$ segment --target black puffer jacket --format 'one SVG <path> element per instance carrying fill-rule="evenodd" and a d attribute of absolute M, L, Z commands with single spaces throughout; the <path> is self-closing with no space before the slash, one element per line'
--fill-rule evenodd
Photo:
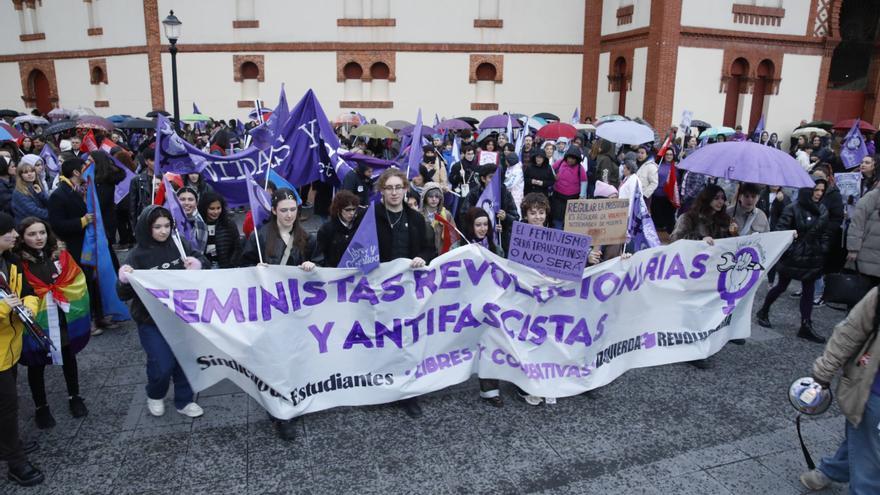
<path fill-rule="evenodd" d="M 240 266 L 256 266 L 259 262 L 261 253 L 264 263 L 271 265 L 280 265 L 285 249 L 284 243 L 279 238 L 277 231 L 278 227 L 274 220 L 270 220 L 259 229 L 256 233 L 248 238 L 243 249 Z M 307 261 L 312 261 L 316 252 L 316 241 L 314 235 L 309 234 L 303 253 L 293 245 L 286 266 L 298 266 Z M 267 241 L 270 229 L 276 229 L 273 236 L 276 240 L 271 247 Z M 260 252 L 258 252 L 256 244 L 258 236 L 260 245 Z"/>
<path fill-rule="evenodd" d="M 214 250 L 210 252 L 210 244 L 206 249 L 205 256 L 211 264 L 203 268 L 234 268 L 239 266 L 242 249 L 242 245 L 240 233 L 236 224 L 228 215 L 228 211 L 225 199 L 213 192 L 208 192 L 199 198 L 199 212 L 203 219 L 208 219 L 207 212 L 209 205 L 219 200 L 221 207 L 221 213 L 218 219 L 214 222 L 205 221 L 209 229 L 213 225 L 215 230 L 213 242 Z"/>
<path fill-rule="evenodd" d="M 12 198 L 15 187 L 14 181 L 8 178 L 0 178 L 0 212 L 4 212 L 13 217 L 12 202 Z"/>
<path fill-rule="evenodd" d="M 774 230 L 797 230 L 797 237 L 779 261 L 777 270 L 780 274 L 796 280 L 807 280 L 815 278 L 821 275 L 827 254 L 829 250 L 831 237 L 831 229 L 828 210 L 823 204 L 812 202 L 812 188 L 799 189 L 797 201 L 786 206 Z"/>
<path fill-rule="evenodd" d="M 124 264 L 128 265 L 137 270 L 149 269 L 168 270 L 178 270 L 185 269 L 179 250 L 171 237 L 161 243 L 153 239 L 151 226 L 148 221 L 151 211 L 161 207 L 152 205 L 142 211 L 138 219 L 135 230 L 136 246 L 129 252 Z M 131 300 L 130 311 L 132 318 L 139 324 L 145 323 L 154 324 L 152 318 L 130 284 L 118 282 L 116 291 L 122 300 Z M 201 254 L 192 250 L 186 239 L 180 239 L 187 257 L 193 257 L 199 260 L 202 266 L 206 266 L 207 261 Z"/>

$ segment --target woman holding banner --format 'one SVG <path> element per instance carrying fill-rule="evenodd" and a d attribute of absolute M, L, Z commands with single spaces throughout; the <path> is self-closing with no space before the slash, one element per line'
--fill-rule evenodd
<path fill-rule="evenodd" d="M 176 233 L 173 217 L 166 208 L 158 206 L 149 206 L 140 215 L 135 229 L 136 245 L 128 254 L 126 262 L 119 270 L 117 292 L 122 300 L 131 300 L 130 307 L 131 316 L 136 322 L 141 343 L 147 356 L 147 405 L 151 416 L 161 416 L 165 413 L 164 399 L 172 378 L 174 382 L 174 402 L 177 412 L 191 418 L 202 416 L 204 412 L 200 406 L 193 401 L 193 391 L 181 367 L 164 337 L 129 282 L 127 275 L 136 269 L 151 270 L 199 270 L 206 262 L 198 252 L 194 251 L 185 239 L 181 239 Z"/>
<path fill-rule="evenodd" d="M 242 256 L 242 266 L 265 266 L 272 265 L 295 266 L 307 272 L 311 271 L 317 266 L 312 261 L 316 252 L 316 244 L 315 237 L 307 233 L 301 225 L 296 195 L 288 188 L 279 188 L 272 196 L 272 208 L 269 220 L 250 236 L 246 242 Z M 270 416 L 281 439 L 291 441 L 295 439 L 297 426 L 295 418 L 284 420 Z"/>
<path fill-rule="evenodd" d="M 57 331 L 57 337 L 52 340 L 59 346 L 62 367 L 67 389 L 71 416 L 77 418 L 88 416 L 88 410 L 79 394 L 79 381 L 76 355 L 89 341 L 91 324 L 88 293 L 85 276 L 72 256 L 65 250 L 59 248 L 57 240 L 47 222 L 35 217 L 26 217 L 18 227 L 19 237 L 15 252 L 20 258 L 24 276 L 40 300 L 36 320 L 51 335 Z M 46 366 L 59 363 L 54 356 L 48 356 L 35 345 L 31 339 L 25 337 L 21 361 L 28 369 L 28 381 L 35 408 L 35 419 L 38 429 L 54 428 L 56 422 L 50 411 L 47 400 L 44 376 Z"/>
<path fill-rule="evenodd" d="M 361 198 L 353 192 L 346 190 L 340 190 L 334 197 L 330 207 L 330 214 L 331 218 L 320 227 L 317 233 L 317 251 L 323 258 L 322 267 L 337 267 L 356 231 L 358 223 L 357 219 Z"/>

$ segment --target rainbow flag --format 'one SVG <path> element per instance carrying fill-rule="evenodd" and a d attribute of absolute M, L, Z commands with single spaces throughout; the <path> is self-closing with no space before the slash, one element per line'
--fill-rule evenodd
<path fill-rule="evenodd" d="M 32 274 L 27 261 L 22 261 L 25 277 L 40 300 L 35 320 L 52 338 L 59 353 L 61 346 L 61 335 L 51 335 L 60 331 L 57 315 L 63 313 L 67 326 L 67 338 L 66 343 L 75 354 L 85 347 L 89 340 L 91 325 L 89 298 L 85 276 L 75 261 L 67 251 L 61 251 L 57 265 L 60 271 L 53 284 L 48 284 Z M 21 362 L 26 365 L 46 365 L 53 364 L 53 357 L 45 353 L 30 334 L 24 336 Z M 50 304 L 59 311 L 51 311 Z"/>

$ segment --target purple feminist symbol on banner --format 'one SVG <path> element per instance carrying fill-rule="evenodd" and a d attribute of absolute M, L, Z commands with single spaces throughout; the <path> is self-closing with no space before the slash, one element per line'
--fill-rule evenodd
<path fill-rule="evenodd" d="M 722 255 L 723 262 L 716 267 L 720 273 L 717 287 L 720 297 L 728 304 L 722 309 L 725 315 L 730 314 L 736 306 L 736 301 L 746 295 L 757 282 L 764 267 L 759 263 L 760 255 L 753 247 L 743 247 L 735 253 L 727 252 Z"/>

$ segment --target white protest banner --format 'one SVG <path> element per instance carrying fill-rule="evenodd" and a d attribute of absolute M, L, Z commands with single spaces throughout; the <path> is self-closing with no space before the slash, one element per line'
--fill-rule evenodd
<path fill-rule="evenodd" d="M 480 151 L 478 161 L 479 166 L 485 165 L 494 164 L 493 165 L 498 163 L 498 152 Z"/>
<path fill-rule="evenodd" d="M 366 275 L 355 269 L 317 269 L 309 274 L 295 267 L 277 266 L 202 271 L 166 270 L 134 271 L 129 278 L 174 352 L 194 390 L 200 391 L 227 377 L 280 419 L 338 406 L 384 403 L 431 392 L 467 380 L 472 374 L 509 381 L 537 396 L 566 397 L 607 384 L 630 369 L 704 358 L 720 350 L 729 339 L 750 336 L 752 306 L 762 273 L 773 266 L 794 237 L 790 230 L 719 240 L 712 247 L 701 241 L 683 241 L 639 252 L 628 259 L 618 258 L 584 270 L 582 280 L 561 282 L 543 277 L 534 270 L 506 260 L 474 244 L 445 253 L 423 269 L 411 269 L 408 259 L 385 263 Z"/>
<path fill-rule="evenodd" d="M 861 184 L 862 176 L 861 172 L 850 172 L 846 173 L 838 173 L 834 174 L 834 178 L 843 200 L 844 204 L 847 204 L 850 197 L 854 197 L 855 199 L 854 203 L 858 201 L 861 191 Z"/>
<path fill-rule="evenodd" d="M 629 215 L 630 203 L 629 199 L 580 199 L 567 201 L 564 221 L 564 231 L 582 234 L 592 237 L 593 245 L 602 245 L 623 244 L 626 240 L 626 232 Z"/>

